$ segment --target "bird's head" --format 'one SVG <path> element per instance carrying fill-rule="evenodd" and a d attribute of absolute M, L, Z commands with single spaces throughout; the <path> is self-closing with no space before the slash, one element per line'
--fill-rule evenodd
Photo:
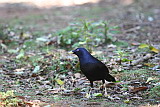
<path fill-rule="evenodd" d="M 78 57 L 86 55 L 89 53 L 85 48 L 78 48 L 76 49 L 71 51 L 71 53 L 72 53 L 78 56 Z"/>

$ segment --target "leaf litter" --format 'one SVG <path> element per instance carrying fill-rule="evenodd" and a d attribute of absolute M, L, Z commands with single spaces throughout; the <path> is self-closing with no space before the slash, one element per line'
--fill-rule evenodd
<path fill-rule="evenodd" d="M 102 105 L 98 102 L 95 101 L 99 99 L 103 101 L 111 102 L 115 102 L 119 104 L 125 103 L 129 105 L 137 106 L 145 103 L 152 104 L 159 104 L 159 95 L 156 89 L 159 84 L 159 63 L 160 58 L 159 53 L 159 47 L 149 44 L 141 44 L 141 42 L 133 42 L 132 40 L 132 45 L 127 48 L 117 49 L 116 45 L 112 44 L 108 46 L 101 46 L 93 49 L 97 50 L 94 52 L 95 56 L 101 59 L 111 70 L 111 72 L 118 81 L 117 83 L 105 83 L 106 93 L 104 93 L 104 90 L 99 90 L 102 84 L 98 81 L 94 83 L 93 98 L 94 102 L 82 102 L 91 100 L 86 98 L 86 96 L 89 89 L 89 82 L 79 70 L 79 66 L 78 59 L 71 55 L 68 55 L 66 49 L 46 49 L 47 51 L 32 50 L 26 51 L 26 46 L 30 43 L 29 40 L 34 40 L 32 33 L 28 32 L 23 32 L 19 33 L 20 35 L 13 31 L 9 30 L 9 37 L 15 37 L 8 41 L 4 41 L 0 42 L 4 54 L 0 55 L 0 59 L 3 61 L 0 63 L 1 69 L 0 83 L 1 81 L 0 90 L 4 91 L 13 90 L 20 95 L 15 97 L 23 100 L 26 105 L 33 106 L 40 106 L 41 104 L 46 106 L 51 105 L 62 105 L 66 103 L 65 106 L 69 106 L 73 102 L 65 103 L 72 100 L 80 99 L 80 102 L 86 103 L 86 105 Z M 149 23 L 130 23 L 122 25 L 123 33 L 128 36 L 125 39 L 131 35 L 140 35 L 139 31 L 148 30 L 150 26 L 155 28 L 157 27 Z M 52 38 L 49 33 L 48 35 L 36 38 L 38 48 L 46 46 L 53 45 L 57 46 L 57 38 Z M 12 41 L 17 41 L 19 45 L 18 47 L 14 47 L 10 50 L 6 43 Z M 68 101 L 64 99 L 66 96 L 70 97 Z M 153 36 L 153 41 L 157 41 Z M 29 42 L 24 45 L 23 42 Z M 61 99 L 63 102 L 59 103 Z M 133 39 L 136 41 L 137 38 Z M 157 24 L 158 28 L 160 26 Z M 151 94 L 156 96 L 151 96 Z M 144 25 L 147 24 L 147 27 Z"/>
<path fill-rule="evenodd" d="M 84 99 L 86 96 L 89 89 L 89 81 L 85 78 L 83 74 L 79 73 L 75 73 L 77 68 L 75 69 L 71 64 L 75 64 L 77 63 L 75 58 L 73 56 L 72 60 L 69 58 L 64 56 L 70 56 L 67 54 L 65 55 L 64 53 L 68 53 L 65 50 L 63 55 L 59 54 L 61 56 L 55 56 L 55 58 L 60 57 L 61 61 L 58 66 L 55 67 L 54 71 L 46 69 L 50 66 L 54 66 L 50 63 L 54 55 L 50 54 L 48 55 L 43 54 L 47 62 L 41 62 L 41 64 L 43 63 L 47 66 L 40 69 L 40 65 L 33 67 L 35 66 L 27 66 L 30 68 L 24 67 L 17 69 L 18 68 L 13 66 L 13 67 L 9 69 L 2 69 L 4 70 L 2 71 L 6 73 L 0 78 L 8 78 L 7 86 L 18 91 L 21 91 L 16 89 L 17 85 L 20 89 L 21 86 L 24 89 L 34 90 L 33 96 L 35 95 L 45 96 L 49 94 L 55 96 L 55 95 L 70 96 L 76 98 Z M 127 62 L 122 62 L 120 66 L 118 62 L 114 62 L 117 66 L 117 67 L 121 66 L 121 71 L 113 71 L 111 72 L 120 81 L 116 83 L 106 83 L 105 88 L 106 86 L 106 92 L 108 93 L 104 93 L 104 91 L 100 90 L 101 82 L 98 81 L 94 83 L 93 98 L 94 99 L 101 97 L 102 98 L 107 101 L 122 102 L 126 103 L 127 104 L 137 104 L 136 100 L 138 100 L 139 104 L 145 101 L 145 96 L 150 93 L 147 92 L 154 87 L 154 83 L 157 83 L 151 81 L 158 81 L 159 79 L 154 77 L 153 79 L 153 74 L 154 75 L 158 75 L 158 74 L 145 70 L 148 76 L 152 76 L 146 78 L 143 73 L 137 74 L 131 74 L 129 72 L 133 72 L 131 71 L 124 71 L 126 68 L 122 65 Z M 131 66 L 126 66 L 133 70 L 139 70 L 138 72 L 142 72 L 139 69 L 143 69 L 136 66 L 130 65 Z M 60 70 L 64 68 L 62 67 L 61 69 L 60 65 L 66 66 L 67 72 L 62 72 L 61 74 Z M 133 77 L 129 79 L 131 80 L 125 79 L 126 80 L 121 79 L 126 75 L 127 76 L 128 76 L 132 75 Z M 120 69 L 115 67 L 115 65 L 110 65 L 111 67 L 109 68 Z M 35 102 L 31 103 L 31 102 L 28 104 L 34 105 Z M 144 63 L 144 59 L 143 61 L 139 61 L 139 63 Z M 105 62 L 110 62 L 111 59 L 109 59 Z M 127 75 L 123 72 L 127 72 L 130 74 Z M 51 71 L 47 74 L 43 72 L 48 72 L 46 71 Z M 10 72 L 12 69 L 15 73 Z M 150 58 L 147 58 L 147 60 L 150 60 L 151 56 Z M 71 65 L 73 67 L 67 67 Z M 143 78 L 139 78 L 140 75 Z M 8 66 L 14 65 L 13 64 L 9 63 L 12 64 Z M 17 64 L 16 64 L 18 66 L 22 66 Z M 16 56 L 14 56 L 15 58 L 16 60 Z M 36 92 L 34 88 L 36 88 Z M 94 104 L 92 105 L 96 105 L 96 103 Z M 76 63 L 72 62 L 75 61 Z M 60 52 L 62 51 L 61 49 Z M 143 64 L 142 67 L 144 66 Z M 28 69 L 31 68 L 33 69 Z M 156 102 L 156 97 L 155 100 Z M 89 105 L 91 104 L 86 104 Z"/>

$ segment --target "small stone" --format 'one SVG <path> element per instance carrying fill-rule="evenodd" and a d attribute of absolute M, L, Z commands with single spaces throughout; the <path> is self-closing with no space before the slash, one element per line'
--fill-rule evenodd
<path fill-rule="evenodd" d="M 81 74 L 80 73 L 76 73 L 74 74 L 75 78 L 80 78 Z"/>

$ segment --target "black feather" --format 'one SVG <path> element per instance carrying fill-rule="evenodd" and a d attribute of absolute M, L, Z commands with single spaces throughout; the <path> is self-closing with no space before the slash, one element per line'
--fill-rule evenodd
<path fill-rule="evenodd" d="M 114 77 L 109 74 L 109 69 L 100 61 L 94 57 L 84 48 L 78 48 L 72 51 L 72 52 L 78 56 L 80 63 L 80 68 L 83 73 L 87 78 L 90 82 L 92 88 L 93 86 L 93 81 L 100 80 L 102 80 L 103 83 L 105 83 L 105 80 L 110 82 L 114 82 L 116 81 Z"/>

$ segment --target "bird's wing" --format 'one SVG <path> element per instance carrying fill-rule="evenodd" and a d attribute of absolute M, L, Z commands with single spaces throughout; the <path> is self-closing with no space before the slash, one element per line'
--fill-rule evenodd
<path fill-rule="evenodd" d="M 94 68 L 100 72 L 110 73 L 109 72 L 109 70 L 106 66 L 106 65 L 99 61 L 99 62 L 94 64 Z"/>
<path fill-rule="evenodd" d="M 87 66 L 90 68 L 95 69 L 93 68 L 100 69 L 101 69 L 109 71 L 105 64 L 100 61 L 94 57 L 90 58 L 88 59 L 90 60 L 86 60 L 84 59 L 80 61 L 82 65 L 82 66 L 86 67 Z"/>
<path fill-rule="evenodd" d="M 109 69 L 105 66 L 106 65 L 101 62 L 96 62 L 98 63 L 86 63 L 81 65 L 81 68 L 82 72 L 86 73 L 84 72 L 91 72 L 89 73 L 93 72 L 91 73 L 95 72 L 93 73 L 99 73 L 104 74 L 104 75 L 109 73 Z"/>
<path fill-rule="evenodd" d="M 109 74 L 109 70 L 108 69 L 104 64 L 99 62 L 100 63 L 87 63 L 83 65 L 81 65 L 81 69 L 84 75 L 90 80 L 95 81 L 93 80 L 98 80 L 105 79 L 108 74 Z"/>

